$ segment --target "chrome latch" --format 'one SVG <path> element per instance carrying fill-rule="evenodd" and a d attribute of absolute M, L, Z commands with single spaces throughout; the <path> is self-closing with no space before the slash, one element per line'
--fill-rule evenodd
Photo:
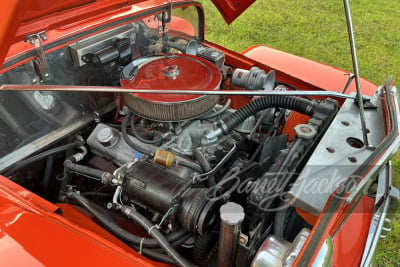
<path fill-rule="evenodd" d="M 38 75 L 40 82 L 42 82 L 50 77 L 49 73 L 45 55 L 44 53 L 42 41 L 46 41 L 47 39 L 46 33 L 45 31 L 41 31 L 41 32 L 35 34 L 31 34 L 29 35 L 25 38 L 25 42 L 28 42 L 36 47 L 37 58 L 34 59 L 33 62 L 36 73 Z"/>

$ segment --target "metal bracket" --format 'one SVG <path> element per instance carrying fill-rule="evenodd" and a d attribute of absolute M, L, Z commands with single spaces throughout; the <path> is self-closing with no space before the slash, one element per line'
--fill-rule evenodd
<path fill-rule="evenodd" d="M 41 32 L 35 34 L 31 34 L 29 35 L 25 38 L 25 42 L 28 42 L 36 47 L 37 58 L 34 59 L 33 62 L 36 73 L 38 75 L 40 82 L 42 82 L 50 77 L 47 64 L 43 48 L 42 41 L 46 41 L 47 39 L 46 33 L 45 31 L 41 31 Z"/>
<path fill-rule="evenodd" d="M 347 73 L 344 75 L 348 75 L 348 79 L 342 91 L 343 95 L 345 93 L 353 80 L 354 80 L 355 76 L 353 73 Z"/>

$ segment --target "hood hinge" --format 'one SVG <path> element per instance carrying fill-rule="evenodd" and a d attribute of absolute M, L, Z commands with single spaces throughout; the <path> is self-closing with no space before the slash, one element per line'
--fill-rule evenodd
<path fill-rule="evenodd" d="M 42 82 L 50 77 L 47 63 L 43 48 L 42 41 L 46 41 L 47 39 L 46 33 L 45 31 L 41 31 L 41 32 L 33 34 L 28 35 L 25 39 L 25 42 L 29 42 L 29 44 L 34 45 L 36 48 L 37 58 L 34 59 L 33 62 L 35 70 L 36 73 L 39 78 L 39 81 Z"/>

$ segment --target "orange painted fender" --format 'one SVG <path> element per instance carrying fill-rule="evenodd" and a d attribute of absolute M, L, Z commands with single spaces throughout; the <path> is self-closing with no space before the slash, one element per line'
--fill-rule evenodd
<path fill-rule="evenodd" d="M 348 72 L 337 68 L 320 63 L 295 55 L 262 45 L 256 45 L 246 49 L 241 53 L 247 57 L 263 64 L 269 68 L 273 69 L 279 73 L 283 73 L 288 76 L 295 78 L 306 84 L 311 85 L 322 90 L 341 92 L 343 89 L 348 79 Z M 361 78 L 361 85 L 363 94 L 368 95 L 373 95 L 378 87 L 368 80 Z M 352 92 L 356 92 L 355 82 L 353 81 L 347 91 L 347 93 Z M 298 88 L 302 90 L 306 88 Z"/>

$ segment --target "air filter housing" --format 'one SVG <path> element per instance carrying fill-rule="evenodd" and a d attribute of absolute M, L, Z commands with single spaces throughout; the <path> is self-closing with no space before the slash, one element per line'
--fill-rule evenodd
<path fill-rule="evenodd" d="M 121 84 L 123 88 L 130 89 L 177 90 L 182 90 L 182 94 L 162 94 L 140 93 L 124 93 L 123 97 L 127 106 L 135 113 L 141 116 L 152 120 L 163 121 L 178 121 L 193 118 L 205 113 L 218 103 L 219 95 L 194 95 L 184 94 L 184 90 L 192 90 L 213 91 L 218 90 L 221 80 L 221 74 L 218 68 L 210 62 L 202 58 L 184 54 L 178 54 L 139 59 L 132 62 L 123 69 L 121 77 Z"/>

